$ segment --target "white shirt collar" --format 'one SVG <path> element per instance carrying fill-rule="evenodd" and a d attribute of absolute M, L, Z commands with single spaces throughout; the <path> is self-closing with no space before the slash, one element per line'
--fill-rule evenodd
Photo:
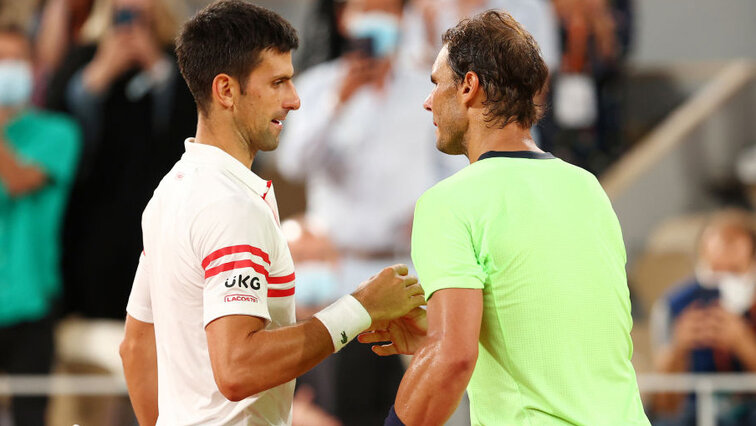
<path fill-rule="evenodd" d="M 218 167 L 230 173 L 264 199 L 271 189 L 272 182 L 262 179 L 254 173 L 243 164 L 232 156 L 218 147 L 197 142 L 194 137 L 185 139 L 185 152 L 184 157 L 196 162 L 213 165 Z"/>

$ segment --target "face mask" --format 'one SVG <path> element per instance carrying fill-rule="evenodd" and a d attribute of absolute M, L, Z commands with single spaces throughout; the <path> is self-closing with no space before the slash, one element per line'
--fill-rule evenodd
<path fill-rule="evenodd" d="M 748 310 L 753 304 L 753 299 L 756 286 L 753 275 L 749 273 L 744 275 L 726 274 L 721 280 L 719 284 L 720 294 L 720 302 L 723 308 L 734 314 L 742 314 Z"/>
<path fill-rule="evenodd" d="M 722 307 L 732 313 L 740 315 L 750 308 L 754 302 L 753 298 L 756 293 L 756 278 L 752 272 L 744 274 L 737 274 L 722 272 L 714 272 L 708 266 L 699 264 L 696 268 L 695 273 L 697 280 L 702 287 L 709 288 L 718 288 L 720 295 L 719 301 Z"/>
<path fill-rule="evenodd" d="M 25 104 L 29 101 L 32 91 L 32 72 L 28 62 L 20 60 L 2 60 L 0 63 L 0 106 L 20 106 Z"/>
<path fill-rule="evenodd" d="M 701 286 L 708 289 L 714 289 L 718 287 L 720 279 L 720 274 L 713 272 L 707 265 L 699 263 L 695 268 L 695 275 L 696 279 Z"/>
<path fill-rule="evenodd" d="M 594 83 L 586 74 L 574 74 L 566 73 L 558 76 L 555 83 L 554 92 L 554 112 L 556 121 L 564 128 L 583 128 L 592 126 L 596 121 L 598 114 L 596 92 Z"/>
<path fill-rule="evenodd" d="M 326 262 L 312 261 L 306 261 L 297 265 L 296 276 L 296 287 L 297 285 L 296 299 L 297 303 L 306 306 L 321 306 L 330 303 L 339 297 L 339 282 L 337 274 L 332 265 Z"/>
<path fill-rule="evenodd" d="M 388 56 L 396 50 L 399 39 L 399 19 L 393 14 L 382 12 L 368 12 L 353 16 L 348 23 L 347 28 L 349 35 L 352 39 L 360 39 L 369 38 L 372 42 L 372 48 L 374 56 L 379 58 Z"/>

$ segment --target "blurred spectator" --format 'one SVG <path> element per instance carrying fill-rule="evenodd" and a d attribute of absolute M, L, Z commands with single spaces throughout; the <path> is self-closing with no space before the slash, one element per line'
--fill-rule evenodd
<path fill-rule="evenodd" d="M 414 0 L 407 9 L 407 16 L 403 25 L 405 36 L 402 41 L 400 55 L 401 60 L 411 66 L 416 67 L 423 72 L 428 72 L 441 47 L 441 35 L 449 28 L 455 26 L 460 19 L 491 9 L 504 9 L 513 16 L 534 38 L 538 44 L 543 58 L 549 68 L 550 74 L 558 71 L 560 59 L 559 28 L 554 9 L 550 0 Z M 540 132 L 536 124 L 531 130 L 531 134 L 536 143 L 541 144 Z M 547 88 L 537 96 L 537 103 L 544 105 L 547 101 Z"/>
<path fill-rule="evenodd" d="M 64 273 L 67 307 L 89 317 L 122 319 L 142 243 L 140 235 L 141 213 L 158 181 L 176 161 L 183 149 L 183 139 L 195 131 L 196 111 L 190 94 L 177 70 L 171 44 L 178 25 L 178 14 L 167 0 L 96 0 L 92 14 L 82 29 L 82 38 L 89 43 L 71 50 L 51 82 L 47 103 L 53 108 L 72 113 L 82 125 L 85 141 L 82 163 L 72 195 L 64 233 Z"/>
<path fill-rule="evenodd" d="M 716 214 L 702 232 L 699 242 L 697 264 L 694 278 L 676 288 L 655 304 L 651 316 L 652 337 L 655 349 L 655 363 L 658 371 L 665 373 L 691 372 L 698 373 L 756 371 L 756 228 L 750 213 L 738 210 L 728 210 Z M 718 425 L 756 425 L 756 403 L 753 399 L 736 395 L 723 400 Z M 657 411 L 670 414 L 671 424 L 695 425 L 695 402 L 692 396 L 676 395 L 659 395 L 654 406 Z"/>
<path fill-rule="evenodd" d="M 312 16 L 305 21 L 302 33 L 303 46 L 297 54 L 296 68 L 299 73 L 318 64 L 338 58 L 341 54 L 345 47 L 345 40 L 339 31 L 338 24 L 344 5 L 344 1 L 334 0 L 316 0 L 312 12 Z"/>
<path fill-rule="evenodd" d="M 490 9 L 504 9 L 509 13 L 534 37 L 540 48 L 542 56 L 551 72 L 557 72 L 560 63 L 559 28 L 555 12 L 550 0 L 414 0 L 407 9 L 407 16 L 403 23 L 404 33 L 401 56 L 404 60 L 426 72 L 430 69 L 441 47 L 441 36 L 447 29 L 456 25 L 459 20 Z"/>
<path fill-rule="evenodd" d="M 65 205 L 74 176 L 80 145 L 80 134 L 74 122 L 62 116 L 28 109 L 32 88 L 31 42 L 22 30 L 12 27 L 0 27 L 0 171 L 0 370 L 12 374 L 49 374 L 53 356 L 52 315 L 55 302 L 61 291 L 60 258 L 60 231 Z M 47 397 L 17 397 L 12 400 L 14 425 L 44 425 Z"/>
<path fill-rule="evenodd" d="M 550 94 L 552 106 L 540 124 L 543 148 L 574 164 L 584 167 L 594 173 L 600 173 L 628 147 L 621 135 L 622 97 L 622 62 L 629 52 L 632 36 L 632 0 L 553 0 L 561 27 L 563 52 L 560 73 L 555 76 Z"/>
<path fill-rule="evenodd" d="M 429 81 L 430 68 L 421 71 L 403 66 L 396 61 L 404 2 L 400 0 L 351 0 L 346 2 L 337 26 L 347 41 L 348 51 L 337 59 L 311 68 L 297 79 L 296 83 L 302 102 L 302 110 L 288 117 L 277 157 L 278 168 L 285 177 L 292 179 L 306 179 L 307 211 L 305 231 L 314 229 L 320 247 L 332 246 L 339 254 L 339 262 L 311 258 L 306 268 L 297 264 L 298 291 L 321 284 L 324 278 L 337 278 L 340 286 L 333 286 L 333 295 L 314 295 L 318 302 L 327 303 L 329 297 L 351 291 L 362 281 L 383 267 L 400 262 L 410 264 L 408 253 L 411 222 L 415 201 L 424 190 L 465 163 L 463 158 L 445 157 L 436 151 L 432 118 L 421 106 L 432 87 Z M 336 355 L 335 414 L 347 425 L 382 424 L 387 409 L 391 406 L 403 369 L 399 359 L 375 357 L 368 348 L 353 343 Z M 305 252 L 293 241 L 292 252 Z M 338 265 L 336 270 L 329 270 L 329 265 Z M 321 396 L 317 385 L 316 399 Z M 353 371 L 362 371 L 358 378 Z"/>
<path fill-rule="evenodd" d="M 40 14 L 35 43 L 37 76 L 35 87 L 34 100 L 36 104 L 43 104 L 48 81 L 55 72 L 65 57 L 72 45 L 79 39 L 81 29 L 90 13 L 95 0 L 47 0 L 44 4 Z"/>

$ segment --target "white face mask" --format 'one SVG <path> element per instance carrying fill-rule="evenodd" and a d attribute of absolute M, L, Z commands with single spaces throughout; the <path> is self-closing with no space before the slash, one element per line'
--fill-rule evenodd
<path fill-rule="evenodd" d="M 569 128 L 583 128 L 592 126 L 596 121 L 598 115 L 597 98 L 595 84 L 587 75 L 575 73 L 565 73 L 560 75 L 555 79 L 554 96 L 554 110 L 555 118 L 562 127 Z"/>
<path fill-rule="evenodd" d="M 696 277 L 698 281 L 703 287 L 710 288 L 718 287 L 720 292 L 720 303 L 722 307 L 732 313 L 740 315 L 747 311 L 753 304 L 756 291 L 756 275 L 753 270 L 744 274 L 739 274 L 711 271 L 711 269 L 704 265 L 698 265 L 696 268 Z"/>
<path fill-rule="evenodd" d="M 29 102 L 32 92 L 32 80 L 33 80 L 31 67 L 27 61 L 19 60 L 2 60 L 0 63 L 0 106 L 22 106 Z"/>
<path fill-rule="evenodd" d="M 752 273 L 741 275 L 729 274 L 722 279 L 719 284 L 720 294 L 720 302 L 723 308 L 735 314 L 741 314 L 747 311 L 753 305 L 753 299 L 756 288 L 756 284 Z"/>

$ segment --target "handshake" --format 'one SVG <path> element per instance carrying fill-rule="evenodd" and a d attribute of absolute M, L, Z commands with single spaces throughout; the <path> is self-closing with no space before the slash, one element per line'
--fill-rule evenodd
<path fill-rule="evenodd" d="M 383 356 L 398 354 L 413 354 L 421 345 L 427 333 L 427 322 L 426 311 L 421 306 L 426 304 L 424 293 L 416 277 L 409 276 L 407 266 L 401 264 L 386 268 L 361 285 L 352 295 L 361 302 L 371 315 L 372 321 L 371 327 L 357 338 L 359 342 L 367 344 L 385 343 L 381 345 L 375 345 L 371 348 L 377 354 Z"/>
<path fill-rule="evenodd" d="M 383 343 L 372 348 L 375 353 L 382 356 L 398 354 L 413 354 L 422 344 L 427 332 L 427 321 L 426 312 L 421 306 L 426 304 L 423 290 L 416 277 L 408 275 L 408 266 L 399 264 L 386 268 L 366 281 L 353 293 L 340 299 L 334 304 L 314 316 L 326 326 L 331 335 L 335 351 L 347 344 L 355 335 L 359 334 L 359 341 L 366 344 Z"/>

